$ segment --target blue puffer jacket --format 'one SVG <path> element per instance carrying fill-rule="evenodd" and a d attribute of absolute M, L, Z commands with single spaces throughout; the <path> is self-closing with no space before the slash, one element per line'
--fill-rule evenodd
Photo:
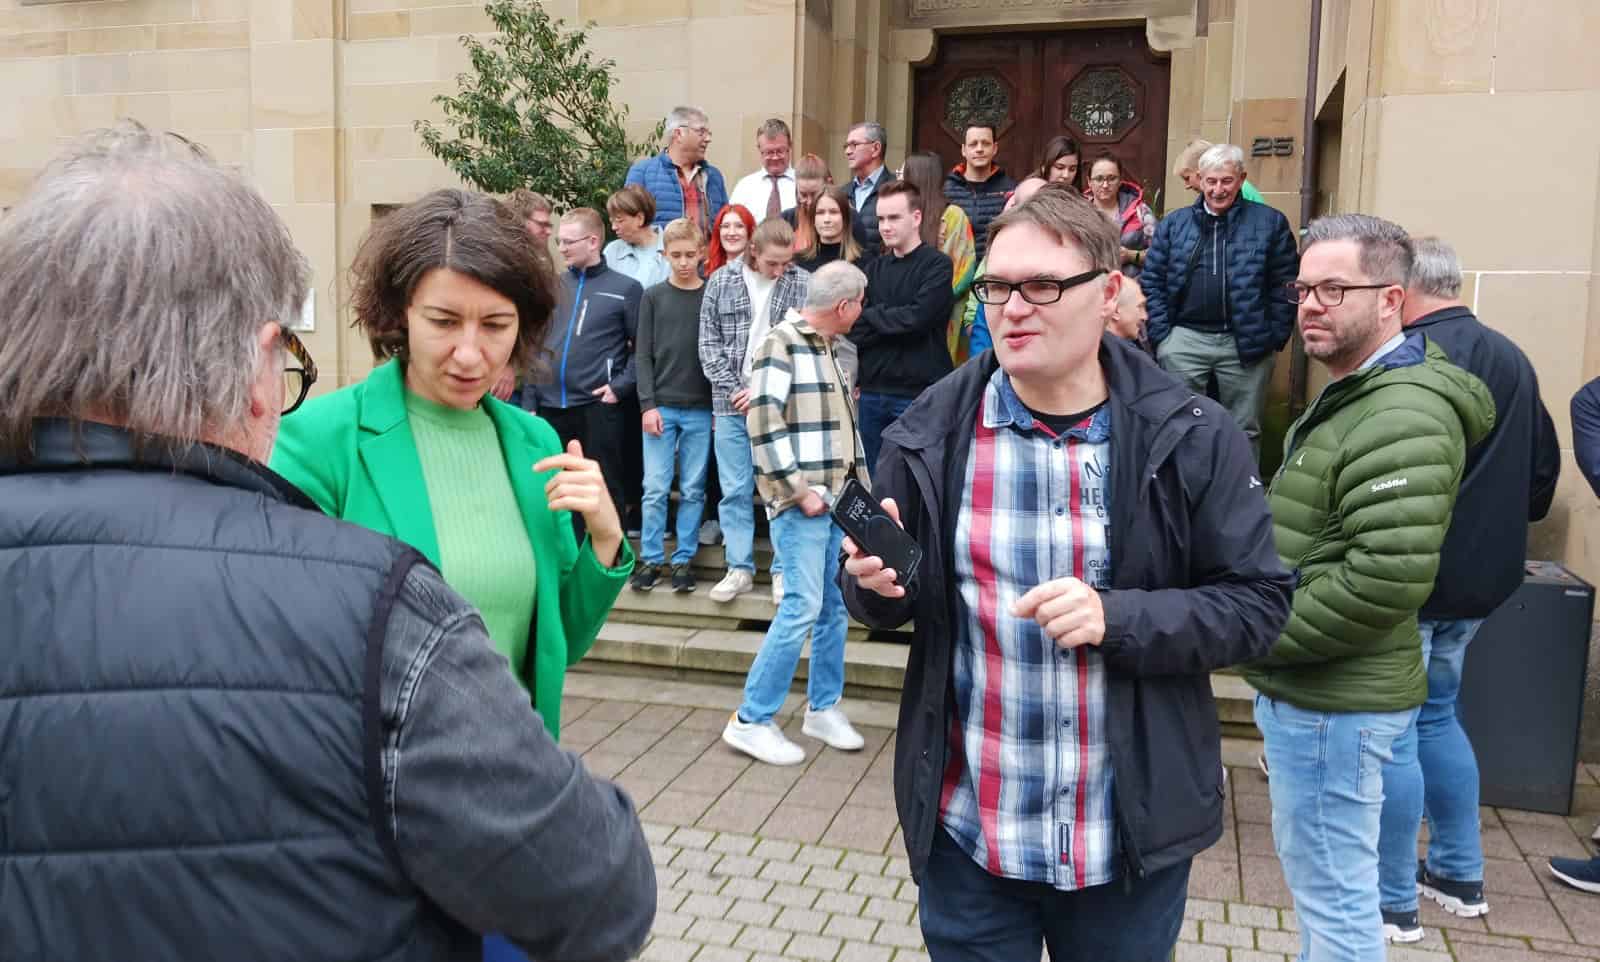
<path fill-rule="evenodd" d="M 625 184 L 641 184 L 655 197 L 656 213 L 653 224 L 659 227 L 684 216 L 684 201 L 677 170 L 667 153 L 663 152 L 653 157 L 640 159 L 632 164 L 625 179 Z M 703 232 L 713 222 L 717 214 L 728 202 L 728 193 L 724 178 L 720 171 L 706 162 L 703 166 L 704 174 L 704 189 L 708 202 L 705 206 Z"/>
<path fill-rule="evenodd" d="M 1240 361 L 1246 364 L 1284 347 L 1294 330 L 1296 306 L 1279 295 L 1282 288 L 1298 276 L 1298 253 L 1296 239 L 1285 216 L 1273 207 L 1240 198 L 1225 213 L 1223 263 L 1225 275 L 1227 320 L 1234 336 Z M 1192 206 L 1174 211 L 1159 222 L 1139 280 L 1148 302 L 1148 335 L 1154 344 L 1165 340 L 1179 311 L 1198 252 L 1205 212 L 1203 195 Z"/>

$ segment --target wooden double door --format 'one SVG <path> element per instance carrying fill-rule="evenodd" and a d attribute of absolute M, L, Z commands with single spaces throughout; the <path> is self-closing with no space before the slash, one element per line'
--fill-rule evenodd
<path fill-rule="evenodd" d="M 1068 134 L 1081 144 L 1084 164 L 1106 150 L 1122 159 L 1127 173 L 1145 187 L 1147 200 L 1160 211 L 1157 194 L 1165 182 L 1170 62 L 1149 50 L 1143 26 L 940 36 L 934 62 L 916 69 L 914 148 L 938 152 L 948 167 L 961 161 L 961 143 L 967 121 L 982 117 L 998 120 L 999 162 L 1008 173 L 1019 179 L 1037 167 L 1044 144 L 1058 134 Z"/>

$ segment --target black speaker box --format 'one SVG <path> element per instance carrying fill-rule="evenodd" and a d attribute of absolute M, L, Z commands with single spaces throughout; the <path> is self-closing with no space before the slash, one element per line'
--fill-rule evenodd
<path fill-rule="evenodd" d="M 1482 804 L 1565 815 L 1572 809 L 1595 588 L 1555 562 L 1528 562 L 1525 582 L 1484 624 L 1467 649 L 1458 712 L 1479 761 Z"/>

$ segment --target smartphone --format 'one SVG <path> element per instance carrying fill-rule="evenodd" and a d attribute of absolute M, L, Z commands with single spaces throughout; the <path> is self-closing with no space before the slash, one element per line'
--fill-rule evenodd
<path fill-rule="evenodd" d="M 896 573 L 898 584 L 909 587 L 916 575 L 923 557 L 923 549 L 887 512 L 867 488 L 854 478 L 850 478 L 832 506 L 832 518 L 864 553 L 881 558 L 885 566 Z"/>

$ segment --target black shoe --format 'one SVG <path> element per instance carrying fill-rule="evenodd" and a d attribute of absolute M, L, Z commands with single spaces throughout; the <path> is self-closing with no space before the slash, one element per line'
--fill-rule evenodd
<path fill-rule="evenodd" d="M 1446 911 L 1458 917 L 1473 918 L 1487 914 L 1489 908 L 1484 897 L 1482 881 L 1454 881 L 1435 876 L 1427 869 L 1425 862 L 1419 860 L 1417 882 L 1420 893 L 1436 902 Z"/>
<path fill-rule="evenodd" d="M 682 593 L 694 592 L 696 586 L 696 581 L 689 564 L 678 564 L 672 566 L 671 575 L 671 584 L 673 592 Z"/>
<path fill-rule="evenodd" d="M 645 564 L 637 569 L 630 584 L 634 591 L 649 592 L 656 586 L 660 577 L 660 571 L 658 566 Z"/>
<path fill-rule="evenodd" d="M 1414 943 L 1424 939 L 1424 931 L 1420 924 L 1418 911 L 1402 912 L 1393 912 L 1382 909 L 1383 931 L 1385 943 Z"/>

